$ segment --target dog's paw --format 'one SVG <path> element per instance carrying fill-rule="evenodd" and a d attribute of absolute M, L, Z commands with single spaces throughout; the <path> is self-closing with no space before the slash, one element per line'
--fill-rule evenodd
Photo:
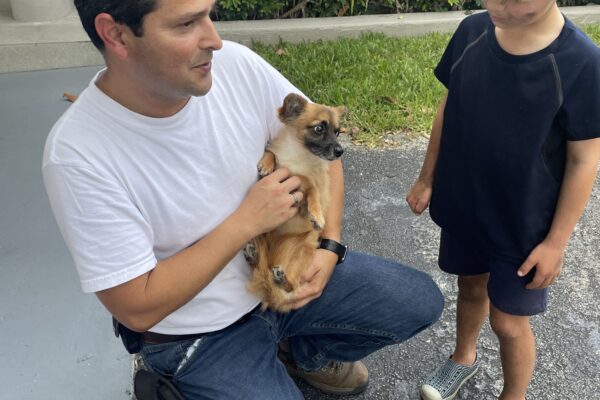
<path fill-rule="evenodd" d="M 259 179 L 261 179 L 269 175 L 273 172 L 274 168 L 272 166 L 270 167 L 267 166 L 262 163 L 259 163 L 257 167 Z"/>
<path fill-rule="evenodd" d="M 282 268 L 281 266 L 274 266 L 271 268 L 273 276 L 273 281 L 278 285 L 282 286 L 286 284 L 287 283 L 287 279 L 285 273 Z"/>
<path fill-rule="evenodd" d="M 252 266 L 256 266 L 258 259 L 258 253 L 255 244 L 252 242 L 248 242 L 245 247 L 244 246 L 243 253 L 244 257 L 248 264 Z"/>
<path fill-rule="evenodd" d="M 313 228 L 318 231 L 322 231 L 324 229 L 325 223 L 324 217 L 322 215 L 316 216 L 312 214 L 310 214 L 310 221 Z"/>

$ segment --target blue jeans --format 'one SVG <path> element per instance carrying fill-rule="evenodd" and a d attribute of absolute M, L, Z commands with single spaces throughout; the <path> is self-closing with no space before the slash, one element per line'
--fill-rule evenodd
<path fill-rule="evenodd" d="M 303 396 L 277 356 L 279 342 L 287 338 L 292 357 L 298 366 L 306 370 L 317 370 L 331 361 L 357 361 L 385 346 L 403 342 L 437 321 L 443 309 L 443 298 L 438 288 L 428 275 L 409 267 L 376 257 L 350 252 L 344 263 L 337 266 L 322 296 L 300 309 L 289 313 L 255 310 L 245 321 L 195 339 L 163 344 L 145 344 L 141 352 L 145 364 L 157 373 L 171 377 L 186 399 L 246 399 L 275 400 L 303 399 Z"/>

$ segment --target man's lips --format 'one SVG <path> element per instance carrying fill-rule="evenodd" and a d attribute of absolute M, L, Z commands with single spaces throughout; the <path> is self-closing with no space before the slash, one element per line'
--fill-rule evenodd
<path fill-rule="evenodd" d="M 195 69 L 199 69 L 205 71 L 210 71 L 212 64 L 212 62 L 211 61 L 207 61 L 207 62 L 199 64 L 194 65 L 192 68 Z"/>

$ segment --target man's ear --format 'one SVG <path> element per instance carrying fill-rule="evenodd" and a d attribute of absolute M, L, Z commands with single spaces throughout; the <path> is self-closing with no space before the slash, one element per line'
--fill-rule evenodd
<path fill-rule="evenodd" d="M 126 37 L 130 32 L 127 26 L 122 24 L 116 23 L 111 15 L 107 13 L 99 13 L 95 19 L 95 28 L 99 36 L 104 41 L 104 49 L 115 55 L 119 58 L 123 59 L 127 57 L 128 51 Z"/>

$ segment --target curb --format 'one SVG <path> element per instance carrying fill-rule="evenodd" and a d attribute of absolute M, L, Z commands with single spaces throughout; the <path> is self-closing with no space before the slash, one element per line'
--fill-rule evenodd
<path fill-rule="evenodd" d="M 441 32 L 452 32 L 466 15 L 464 11 L 453 12 L 393 14 L 281 20 L 239 21 L 216 22 L 217 29 L 223 38 L 251 46 L 254 41 L 272 45 L 276 44 L 281 40 L 293 43 L 318 40 L 331 40 L 342 37 L 357 37 L 364 32 L 381 32 L 391 36 L 404 36 L 419 35 L 434 31 Z M 0 73 L 88 66 L 103 64 L 103 59 L 91 43 L 80 24 L 78 17 L 75 11 L 66 17 L 57 21 L 28 23 L 14 21 L 10 14 L 10 9 L 0 9 Z M 576 24 L 600 23 L 600 4 L 575 7 L 564 7 L 560 10 Z"/>

